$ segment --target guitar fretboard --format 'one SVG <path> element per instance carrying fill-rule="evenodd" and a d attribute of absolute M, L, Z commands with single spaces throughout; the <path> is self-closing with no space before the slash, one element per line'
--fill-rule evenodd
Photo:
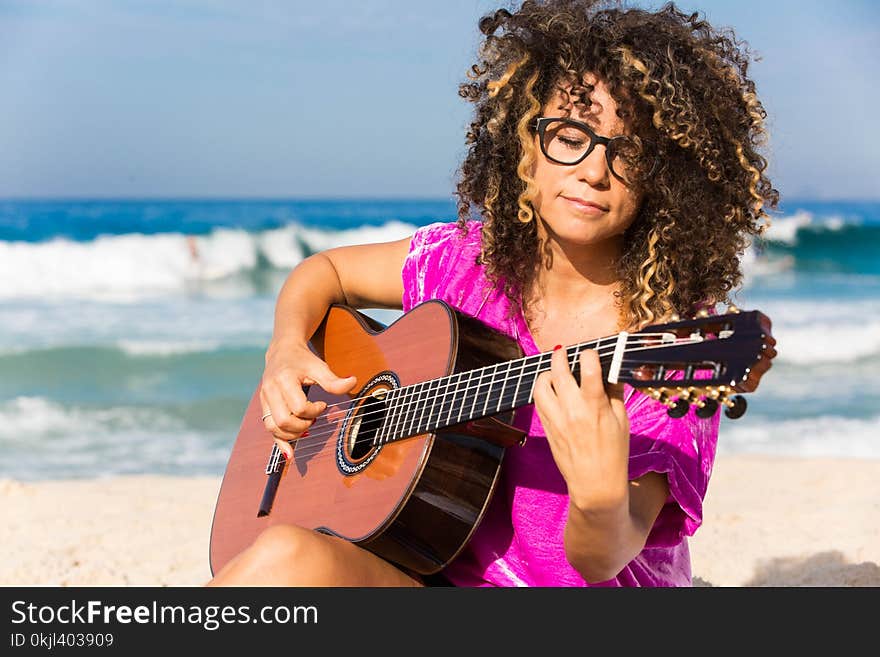
<path fill-rule="evenodd" d="M 534 386 L 538 376 L 551 368 L 552 351 L 454 374 L 391 390 L 385 396 L 386 413 L 379 431 L 379 443 L 383 444 L 426 433 L 511 410 L 531 403 Z M 565 350 L 572 374 L 579 381 L 579 355 L 583 349 L 609 350 L 617 343 L 617 335 L 571 346 Z M 611 364 L 613 353 L 606 353 L 599 356 L 605 372 Z"/>

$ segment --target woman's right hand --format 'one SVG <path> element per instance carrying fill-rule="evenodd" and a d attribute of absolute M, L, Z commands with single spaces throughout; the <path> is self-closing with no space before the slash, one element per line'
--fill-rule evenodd
<path fill-rule="evenodd" d="M 289 460 L 293 455 L 293 446 L 289 443 L 303 435 L 328 405 L 323 401 L 311 402 L 307 399 L 303 386 L 316 384 L 329 393 L 341 395 L 352 390 L 357 381 L 355 376 L 341 377 L 332 371 L 327 363 L 314 354 L 306 345 L 296 341 L 273 341 L 266 353 L 266 363 L 261 382 L 260 396 L 265 428 L 274 435 L 275 442 Z"/>

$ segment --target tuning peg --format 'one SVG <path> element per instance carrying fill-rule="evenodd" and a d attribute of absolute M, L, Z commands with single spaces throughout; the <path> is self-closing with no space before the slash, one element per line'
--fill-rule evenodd
<path fill-rule="evenodd" d="M 676 322 L 680 321 L 681 317 L 678 313 L 673 313 L 669 318 L 671 322 Z"/>
<path fill-rule="evenodd" d="M 736 395 L 732 397 L 724 399 L 723 402 L 727 408 L 725 410 L 725 414 L 728 418 L 735 419 L 742 417 L 746 411 L 747 405 L 746 399 L 740 395 Z"/>
<path fill-rule="evenodd" d="M 714 399 L 709 398 L 697 403 L 696 415 L 701 418 L 704 419 L 712 417 L 717 411 L 719 406 L 718 402 Z"/>
<path fill-rule="evenodd" d="M 700 309 L 696 314 L 696 318 L 705 318 L 709 316 L 709 313 L 707 309 Z"/>
<path fill-rule="evenodd" d="M 668 396 L 667 393 L 666 388 L 655 389 L 655 388 L 650 387 L 646 389 L 646 393 L 650 396 L 655 400 L 661 402 L 659 403 L 667 404 L 667 400 Z"/>
<path fill-rule="evenodd" d="M 680 398 L 673 401 L 667 402 L 667 412 L 670 417 L 676 418 L 680 418 L 687 414 L 689 407 L 689 403 L 684 399 Z"/>
<path fill-rule="evenodd" d="M 740 313 L 740 309 L 736 306 L 732 304 L 727 307 L 727 313 L 730 314 L 736 314 Z"/>

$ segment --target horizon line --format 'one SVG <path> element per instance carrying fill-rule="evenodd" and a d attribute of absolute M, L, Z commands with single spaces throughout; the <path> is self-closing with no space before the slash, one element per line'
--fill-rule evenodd
<path fill-rule="evenodd" d="M 192 196 L 116 196 L 85 195 L 81 196 L 0 196 L 0 203 L 11 202 L 358 202 L 362 201 L 375 202 L 457 202 L 455 195 L 445 196 L 418 195 L 414 196 L 384 196 L 378 195 L 346 196 L 221 196 L 196 195 Z M 792 196 L 787 200 L 802 203 L 880 203 L 880 197 L 807 197 Z M 785 205 L 787 199 L 780 199 L 780 206 Z"/>

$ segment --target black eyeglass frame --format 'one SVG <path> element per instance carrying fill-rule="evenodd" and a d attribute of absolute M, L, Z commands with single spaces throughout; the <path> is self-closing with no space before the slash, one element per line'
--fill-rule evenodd
<path fill-rule="evenodd" d="M 565 166 L 575 166 L 579 164 L 591 154 L 597 144 L 605 146 L 605 157 L 608 170 L 619 180 L 627 185 L 631 184 L 614 170 L 611 159 L 609 145 L 616 140 L 632 140 L 626 135 L 620 135 L 613 137 L 607 137 L 599 135 L 587 124 L 567 117 L 537 117 L 532 125 L 538 134 L 541 151 L 546 158 L 552 162 Z M 545 134 L 547 126 L 555 122 L 559 122 L 578 128 L 586 132 L 590 138 L 590 144 L 584 154 L 573 162 L 566 162 L 557 159 L 548 154 L 545 143 Z M 654 156 L 650 171 L 645 175 L 645 179 L 650 178 L 657 169 L 660 157 Z"/>

